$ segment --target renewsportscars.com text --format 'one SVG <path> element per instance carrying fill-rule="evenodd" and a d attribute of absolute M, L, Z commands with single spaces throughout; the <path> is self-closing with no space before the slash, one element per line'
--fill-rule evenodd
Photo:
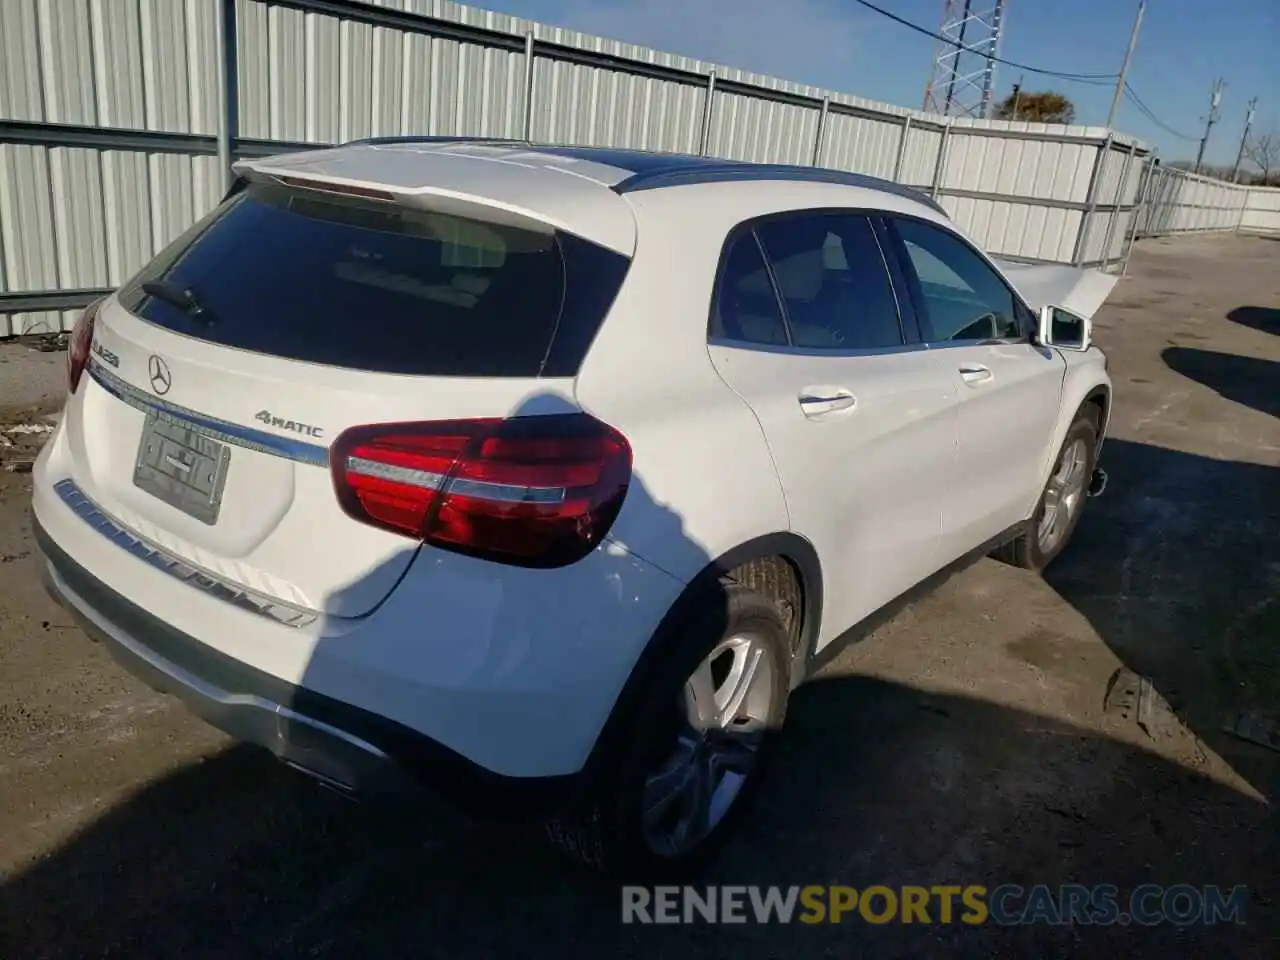
<path fill-rule="evenodd" d="M 1247 887 L 1142 885 L 1124 895 L 1115 885 L 1001 886 L 969 885 L 898 886 L 876 885 L 859 888 L 837 885 L 779 886 L 660 887 L 623 886 L 622 891 L 622 923 L 663 924 L 716 923 L 792 923 L 819 924 L 840 922 L 987 925 L 1179 925 L 1244 924 L 1248 897 Z"/>

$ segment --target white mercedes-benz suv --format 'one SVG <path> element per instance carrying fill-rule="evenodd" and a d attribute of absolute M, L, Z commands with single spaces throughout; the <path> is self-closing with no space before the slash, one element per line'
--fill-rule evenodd
<path fill-rule="evenodd" d="M 121 288 L 85 309 L 72 335 L 65 415 L 35 466 L 34 517 L 48 588 L 130 670 L 215 724 L 343 792 L 367 797 L 433 788 L 478 813 L 539 818 L 562 847 L 595 866 L 634 875 L 696 864 L 724 838 L 798 683 L 895 600 L 960 561 L 987 553 L 1039 570 L 1061 552 L 1103 475 L 1096 465 L 1112 398 L 1105 356 L 1090 343 L 1090 318 L 1115 281 L 1093 271 L 992 261 L 927 196 L 895 184 L 844 172 L 649 153 L 452 138 L 381 139 L 239 163 L 230 195 Z"/>

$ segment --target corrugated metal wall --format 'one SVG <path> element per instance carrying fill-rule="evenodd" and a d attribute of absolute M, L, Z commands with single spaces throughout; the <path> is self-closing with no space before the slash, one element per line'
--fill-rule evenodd
<path fill-rule="evenodd" d="M 1280 188 L 1248 188 L 1246 203 L 1241 219 L 1240 229 L 1256 231 L 1280 232 Z"/>
<path fill-rule="evenodd" d="M 229 153 L 264 152 L 375 135 L 420 134 L 482 135 L 708 154 L 750 160 L 827 166 L 896 179 L 933 193 L 964 228 L 996 255 L 1107 266 L 1126 257 L 1147 151 L 1141 144 L 1097 128 L 944 119 L 940 117 L 436 0 L 0 0 L 0 335 L 63 328 L 95 292 L 116 286 L 218 200 L 225 183 L 218 136 Z M 1152 179 L 1144 230 L 1234 228 L 1243 196 L 1185 184 L 1161 169 Z M 223 120 L 221 24 L 234 27 L 234 143 Z"/>
<path fill-rule="evenodd" d="M 1187 232 L 1236 230 L 1240 225 L 1250 189 L 1166 166 L 1157 166 L 1150 169 L 1144 205 L 1140 215 L 1138 236 L 1160 235 Z"/>

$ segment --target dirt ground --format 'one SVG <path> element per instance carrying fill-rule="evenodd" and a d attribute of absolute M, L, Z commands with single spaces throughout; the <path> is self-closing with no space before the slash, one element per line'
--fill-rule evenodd
<path fill-rule="evenodd" d="M 1144 242 L 1097 324 L 1116 384 L 1115 418 L 1103 458 L 1112 480 L 1104 498 L 1092 501 L 1072 546 L 1043 580 L 985 560 L 954 577 L 834 662 L 793 700 L 786 745 L 745 830 L 703 878 L 706 884 L 1115 884 L 1124 894 L 1140 883 L 1249 886 L 1251 899 L 1244 926 L 985 926 L 845 923 L 837 926 L 622 926 L 618 892 L 566 868 L 521 833 L 468 824 L 432 811 L 405 818 L 346 803 L 252 749 L 236 746 L 122 672 L 40 592 L 27 521 L 29 475 L 0 474 L 0 957 L 544 957 L 1134 957 L 1280 957 L 1280 832 L 1273 806 L 1280 793 L 1280 754 L 1239 740 L 1223 730 L 1241 709 L 1280 715 L 1280 242 L 1264 238 L 1202 236 Z M 1149 678 L 1162 698 L 1145 726 L 1104 708 L 1109 681 L 1121 665 Z"/>

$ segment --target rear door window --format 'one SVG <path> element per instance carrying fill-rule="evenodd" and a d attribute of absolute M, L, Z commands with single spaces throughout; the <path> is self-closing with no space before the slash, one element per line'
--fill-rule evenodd
<path fill-rule="evenodd" d="M 123 306 L 146 320 L 182 334 L 233 347 L 301 361 L 384 373 L 481 377 L 573 376 L 624 278 L 629 259 L 575 237 L 554 231 L 542 232 L 401 206 L 253 183 L 229 199 L 160 254 L 120 293 Z"/>
<path fill-rule="evenodd" d="M 741 232 L 732 240 L 720 274 L 711 326 L 711 336 L 750 344 L 784 346 L 788 344 L 788 336 L 780 305 L 757 239 L 752 230 Z"/>
<path fill-rule="evenodd" d="M 863 216 L 839 213 L 810 213 L 764 221 L 757 229 L 784 305 L 794 347 L 843 351 L 887 349 L 904 344 L 898 307 L 886 265 L 869 219 Z"/>

